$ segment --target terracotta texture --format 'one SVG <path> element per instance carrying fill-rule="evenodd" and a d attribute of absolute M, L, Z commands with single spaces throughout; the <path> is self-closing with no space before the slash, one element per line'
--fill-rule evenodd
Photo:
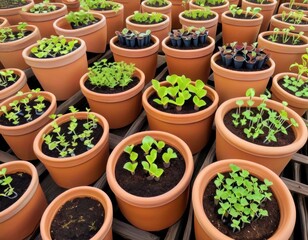
<path fill-rule="evenodd" d="M 286 73 L 281 73 L 274 76 L 272 83 L 271 89 L 272 95 L 272 99 L 279 102 L 285 101 L 288 103 L 288 107 L 295 111 L 296 112 L 301 116 L 307 111 L 308 107 L 308 99 L 301 98 L 291 94 L 287 92 L 278 85 L 278 82 L 283 79 L 284 76 L 287 75 L 291 77 L 297 77 L 297 74 L 288 72 L 284 72 Z M 307 77 L 301 77 L 306 81 L 307 81 Z"/>
<path fill-rule="evenodd" d="M 258 18 L 253 19 L 249 18 L 245 19 L 239 19 L 231 17 L 230 18 L 227 14 L 231 13 L 230 11 L 226 11 L 221 15 L 222 29 L 223 44 L 235 42 L 236 41 L 240 43 L 246 42 L 249 44 L 255 43 L 258 36 L 263 19 L 263 14 L 262 16 L 259 12 L 256 16 Z"/>
<path fill-rule="evenodd" d="M 5 140 L 18 158 L 24 160 L 32 160 L 37 159 L 33 151 L 32 146 L 35 136 L 39 132 L 41 128 L 51 121 L 48 115 L 54 114 L 57 107 L 56 103 L 56 99 L 54 95 L 48 92 L 40 92 L 39 95 L 41 95 L 52 104 L 50 106 L 41 116 L 34 120 L 25 124 L 17 126 L 6 126 L 0 125 L 0 132 Z M 27 93 L 22 94 L 24 95 L 18 96 L 13 96 L 7 99 L 1 103 L 1 106 L 6 106 L 9 112 L 11 108 L 8 104 L 17 99 L 22 99 Z M 32 93 L 33 97 L 37 96 L 37 93 Z M 0 113 L 1 116 L 4 113 Z"/>
<path fill-rule="evenodd" d="M 159 39 L 155 36 L 153 34 L 151 39 L 154 43 L 153 45 L 146 48 L 140 49 L 128 49 L 116 46 L 115 43 L 119 41 L 117 36 L 113 37 L 110 41 L 110 48 L 113 54 L 114 60 L 120 62 L 118 61 L 123 61 L 127 63 L 133 63 L 138 68 L 145 74 L 145 85 L 155 77 L 156 68 L 157 64 L 157 60 L 159 45 Z"/>
<path fill-rule="evenodd" d="M 296 11 L 295 9 L 291 9 L 289 6 L 289 2 L 284 2 L 286 3 L 282 3 L 279 7 L 278 10 L 278 14 L 281 14 L 284 10 L 287 14 L 288 13 L 291 11 Z M 296 2 L 295 1 L 294 6 L 302 6 L 307 7 L 307 4 Z M 306 11 L 303 11 L 305 15 L 308 15 L 308 10 L 304 10 Z"/>
<path fill-rule="evenodd" d="M 81 28 L 76 29 L 72 29 L 71 25 L 67 21 L 65 17 L 61 17 L 56 20 L 53 24 L 53 26 L 57 34 L 69 37 L 77 37 L 85 41 L 86 47 L 87 52 L 104 53 L 106 49 L 107 41 L 107 28 L 106 19 L 104 15 L 97 13 L 92 12 L 93 16 L 97 19 L 100 19 L 97 23 Z"/>
<path fill-rule="evenodd" d="M 113 94 L 101 94 L 90 90 L 84 86 L 85 81 L 88 80 L 88 72 L 80 79 L 80 87 L 83 94 L 86 98 L 92 111 L 100 114 L 106 118 L 111 128 L 120 128 L 126 126 L 130 124 L 137 118 L 141 111 L 142 107 L 141 100 L 142 92 L 141 92 L 145 84 L 145 77 L 143 72 L 137 68 L 136 69 L 134 75 L 136 77 L 140 80 L 138 84 L 134 87 L 124 92 Z"/>
<path fill-rule="evenodd" d="M 284 108 L 282 104 L 272 100 L 267 100 L 267 107 L 274 110 L 279 111 L 282 109 L 286 110 L 289 118 L 294 118 L 299 125 L 297 128 L 293 127 L 292 128 L 295 134 L 295 141 L 286 146 L 276 147 L 263 146 L 251 143 L 240 138 L 229 131 L 223 123 L 223 119 L 226 113 L 232 109 L 237 108 L 236 100 L 240 99 L 247 100 L 248 98 L 241 97 L 243 98 L 234 98 L 225 102 L 217 109 L 215 117 L 216 131 L 216 152 L 217 160 L 221 160 L 231 158 L 246 159 L 260 164 L 270 169 L 279 175 L 288 163 L 294 153 L 295 153 L 307 142 L 307 129 L 304 122 L 298 114 L 291 109 L 287 107 Z M 252 98 L 255 102 L 254 106 L 258 106 L 262 100 L 258 97 Z M 245 101 L 244 107 L 247 106 Z"/>
<path fill-rule="evenodd" d="M 248 88 L 254 88 L 256 92 L 256 96 L 262 94 L 265 90 L 268 82 L 271 76 L 273 75 L 276 64 L 271 58 L 268 62 L 269 68 L 265 70 L 248 72 L 240 71 L 230 70 L 219 65 L 215 62 L 220 58 L 220 53 L 218 52 L 211 57 L 211 67 L 214 73 L 215 89 L 218 94 L 220 99 L 220 103 L 221 103 L 231 98 L 236 97 L 245 96 L 245 93 Z"/>
<path fill-rule="evenodd" d="M 37 157 L 44 165 L 57 185 L 63 188 L 70 188 L 85 185 L 89 185 L 96 181 L 105 171 L 106 167 L 106 162 L 109 155 L 109 125 L 106 119 L 97 113 L 93 113 L 99 118 L 99 123 L 102 127 L 104 131 L 102 136 L 98 143 L 91 149 L 83 153 L 73 157 L 55 158 L 45 155 L 41 150 L 43 141 L 42 136 L 49 133 L 53 129 L 51 124 L 46 125 L 36 136 L 33 143 L 33 148 Z M 77 113 L 70 113 L 64 115 L 55 120 L 60 127 L 62 123 L 69 122 L 70 116 L 74 115 L 78 119 L 86 119 L 88 113 L 84 112 L 79 112 Z"/>
<path fill-rule="evenodd" d="M 211 130 L 215 112 L 218 106 L 218 102 L 219 100 L 218 95 L 215 90 L 207 86 L 204 87 L 207 91 L 207 96 L 213 101 L 212 105 L 205 109 L 195 113 L 185 114 L 173 114 L 160 111 L 151 106 L 148 101 L 148 98 L 155 92 L 152 86 L 145 90 L 142 97 L 142 103 L 147 116 L 148 123 L 151 130 L 155 130 L 164 131 L 175 135 L 184 140 L 191 150 L 193 154 L 199 152 L 207 143 L 211 134 Z M 168 84 L 165 80 L 162 84 L 166 86 Z"/>
<path fill-rule="evenodd" d="M 106 171 L 108 184 L 115 195 L 120 209 L 122 213 L 129 222 L 140 229 L 148 231 L 156 231 L 164 229 L 172 225 L 181 218 L 187 206 L 189 194 L 189 187 L 194 167 L 192 155 L 190 150 L 183 140 L 169 133 L 157 131 L 145 131 L 128 136 L 115 147 L 110 156 L 107 163 L 107 169 Z M 159 196 L 145 198 L 133 195 L 127 192 L 120 187 L 115 177 L 115 166 L 125 147 L 130 144 L 138 144 L 142 142 L 143 137 L 148 135 L 165 142 L 178 150 L 185 160 L 186 168 L 183 177 L 177 185 L 169 191 Z"/>
<path fill-rule="evenodd" d="M 63 3 L 67 6 L 67 10 L 68 12 L 72 11 L 75 12 L 80 10 L 80 1 L 78 0 L 62 0 L 62 4 Z"/>
<path fill-rule="evenodd" d="M 21 239 L 26 239 L 37 227 L 40 221 L 42 215 L 47 206 L 47 201 L 40 184 L 38 174 L 36 169 L 31 163 L 23 161 L 16 161 L 18 160 L 7 163 L 0 164 L 0 169 L 7 168 L 7 174 L 12 174 L 18 172 L 23 172 L 28 174 L 32 176 L 30 184 L 28 188 L 22 196 L 12 205 L 6 209 L 0 212 L 0 224 L 1 238 L 2 240 Z"/>
<path fill-rule="evenodd" d="M 64 192 L 57 197 L 49 204 L 47 209 L 45 210 L 40 223 L 40 233 L 43 240 L 47 240 L 51 239 L 50 231 L 52 222 L 55 216 L 61 207 L 67 202 L 72 200 L 76 198 L 89 197 L 98 201 L 101 203 L 104 209 L 104 222 L 102 226 L 99 230 L 90 240 L 112 240 L 112 230 L 113 212 L 113 208 L 112 203 L 107 194 L 101 190 L 97 188 L 88 186 L 82 186 L 80 187 L 76 187 L 68 190 Z"/>
<path fill-rule="evenodd" d="M 170 37 L 165 38 L 162 43 L 162 49 L 165 54 L 165 58 L 167 63 L 168 71 L 169 75 L 175 74 L 180 75 L 184 75 L 194 81 L 200 78 L 205 84 L 207 81 L 209 76 L 210 70 L 210 60 L 215 47 L 215 40 L 208 36 L 207 39 L 208 46 L 202 48 L 196 49 L 175 49 L 168 46 L 167 43 L 170 42 Z"/>
<path fill-rule="evenodd" d="M 172 4 L 172 19 L 171 17 L 172 25 L 172 29 L 180 29 L 181 27 L 181 23 L 179 21 L 179 14 L 183 11 L 187 9 L 188 9 L 188 4 L 187 2 L 184 6 L 182 0 L 170 0 L 170 1 Z"/>
<path fill-rule="evenodd" d="M 0 17 L 0 23 L 1 21 L 0 26 L 0 28 L 9 26 L 10 25 L 8 21 L 5 17 Z"/>
<path fill-rule="evenodd" d="M 1 17 L 5 17 L 8 21 L 10 25 L 15 25 L 22 21 L 22 19 L 19 13 L 22 9 L 22 8 L 26 7 L 27 8 L 33 6 L 34 4 L 33 0 L 26 0 L 27 4 L 23 6 L 14 8 L 6 9 L 0 9 L 0 15 Z"/>
<path fill-rule="evenodd" d="M 218 239 L 231 240 L 231 238 L 223 234 L 215 227 L 212 224 L 209 220 L 204 211 L 203 204 L 203 198 L 204 192 L 209 182 L 219 173 L 230 171 L 229 163 L 235 164 L 241 168 L 249 171 L 251 175 L 261 179 L 268 179 L 273 182 L 271 189 L 277 200 L 280 210 L 280 220 L 277 231 L 268 240 L 274 240 L 289 239 L 294 229 L 296 217 L 296 211 L 293 199 L 287 187 L 281 179 L 273 172 L 267 168 L 258 164 L 246 160 L 228 159 L 227 160 L 216 162 L 209 165 L 200 171 L 194 183 L 192 193 L 192 204 L 194 212 L 194 223 L 195 235 L 197 240 L 207 240 Z"/>
<path fill-rule="evenodd" d="M 0 60 L 6 69 L 7 68 L 16 68 L 24 70 L 25 69 L 29 68 L 29 66 L 24 60 L 22 56 L 22 51 L 27 47 L 37 42 L 41 37 L 39 30 L 36 26 L 32 25 L 27 25 L 26 29 L 33 32 L 27 36 L 24 37 L 15 41 L 11 41 L 2 43 L 0 43 Z M 14 31 L 18 30 L 17 29 L 17 25 L 13 25 L 9 27 Z"/>
<path fill-rule="evenodd" d="M 139 11 L 140 9 L 140 1 L 138 0 L 114 0 L 114 2 L 117 2 L 123 5 L 124 7 L 124 18 L 125 20 L 128 16 L 133 14 L 135 10 L 136 11 Z"/>
<path fill-rule="evenodd" d="M 78 38 L 65 37 L 69 40 L 76 39 L 80 42 L 80 47 L 66 55 L 60 57 L 54 58 L 42 59 L 30 57 L 30 52 L 32 47 L 36 46 L 39 44 L 34 44 L 26 48 L 22 53 L 23 57 L 28 65 L 30 65 L 36 77 L 42 86 L 44 90 L 54 93 L 58 101 L 59 100 L 65 100 L 69 98 L 73 95 L 80 90 L 79 85 L 79 81 L 81 76 L 87 72 L 88 68 L 86 53 L 86 46 L 84 41 Z"/>
<path fill-rule="evenodd" d="M 258 39 L 258 47 L 263 49 L 266 51 L 265 52 L 269 53 L 271 58 L 275 61 L 276 67 L 274 72 L 274 76 L 275 75 L 282 72 L 286 72 L 290 71 L 289 69 L 290 65 L 296 62 L 301 62 L 301 56 L 306 53 L 306 48 L 308 48 L 308 37 L 302 36 L 299 38 L 305 43 L 302 45 L 289 45 L 277 43 L 267 40 L 263 37 L 271 35 L 274 31 L 267 31 L 259 34 Z M 296 71 L 296 69 L 292 70 L 291 71 L 291 72 Z M 295 35 L 291 33 L 290 33 L 289 35 Z M 279 34 L 282 33 L 281 31 Z"/>

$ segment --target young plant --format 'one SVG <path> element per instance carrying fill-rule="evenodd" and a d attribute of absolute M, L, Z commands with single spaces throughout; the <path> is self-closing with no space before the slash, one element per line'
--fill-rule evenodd
<path fill-rule="evenodd" d="M 246 10 L 242 9 L 236 5 L 235 4 L 231 4 L 233 5 L 230 5 L 229 10 L 234 18 L 238 15 L 239 16 L 243 14 L 245 15 L 245 18 L 251 18 L 251 19 L 255 17 L 261 10 L 261 8 L 257 7 L 253 8 L 249 7 L 246 8 Z"/>
<path fill-rule="evenodd" d="M 168 5 L 168 1 L 164 0 L 148 0 L 147 3 L 149 6 L 154 6 L 158 5 L 159 6 L 164 6 Z"/>
<path fill-rule="evenodd" d="M 17 76 L 18 75 L 14 74 L 14 71 L 9 69 L 2 69 L 4 70 L 0 70 L 0 87 L 3 87 L 4 88 L 8 86 L 9 82 L 16 82 L 17 78 Z"/>
<path fill-rule="evenodd" d="M 194 3 L 195 4 L 202 7 L 211 6 L 211 5 L 213 6 L 222 4 L 226 1 L 224 0 L 195 0 Z"/>
<path fill-rule="evenodd" d="M 137 168 L 138 164 L 138 162 L 136 161 L 138 157 L 138 153 L 137 153 L 133 151 L 134 145 L 132 144 L 133 145 L 126 146 L 124 150 L 124 152 L 125 152 L 129 154 L 129 159 L 130 157 L 131 162 L 126 162 L 124 166 L 122 167 L 125 169 L 131 172 L 132 175 L 136 174 L 135 173 L 135 169 Z"/>
<path fill-rule="evenodd" d="M 65 16 L 66 20 L 75 27 L 84 26 L 86 26 L 93 23 L 94 22 L 96 22 L 96 20 L 94 16 L 89 12 L 87 12 L 83 10 L 80 10 L 76 12 L 71 12 Z"/>
<path fill-rule="evenodd" d="M 120 9 L 120 5 L 118 3 L 110 1 L 104 0 L 81 0 L 80 3 L 80 5 L 83 9 L 88 10 L 112 10 L 116 12 Z"/>
<path fill-rule="evenodd" d="M 291 32 L 295 30 L 295 27 L 293 26 L 289 26 L 289 28 L 284 28 L 281 30 L 278 28 L 274 28 L 273 32 L 274 33 L 270 35 L 268 39 L 274 42 L 277 42 L 279 38 L 280 35 L 281 39 L 281 40 L 283 44 L 287 44 L 288 41 L 290 41 L 292 45 L 296 45 L 300 43 L 300 39 L 304 34 L 304 32 L 296 33 L 291 34 Z"/>
<path fill-rule="evenodd" d="M 12 28 L 10 27 L 1 28 L 0 31 L 0 43 L 6 42 L 13 41 L 20 39 L 24 37 L 27 30 L 26 31 L 26 27 L 29 25 L 27 23 L 23 22 L 19 22 L 18 26 L 17 24 L 17 29 L 18 31 L 13 32 Z"/>
<path fill-rule="evenodd" d="M 13 179 L 12 178 L 11 176 L 6 176 L 6 172 L 7 170 L 6 168 L 2 168 L 0 171 L 0 185 L 4 187 L 4 188 L 3 192 L 0 192 L 0 197 L 6 197 L 11 199 L 15 199 L 13 198 L 17 197 L 17 194 L 14 190 L 14 189 L 11 184 Z"/>
<path fill-rule="evenodd" d="M 183 14 L 183 17 L 190 19 L 209 19 L 212 15 L 212 17 L 216 16 L 214 14 L 209 7 L 204 7 L 204 9 L 195 9 L 185 10 Z"/>
<path fill-rule="evenodd" d="M 139 32 L 135 30 L 130 30 L 126 28 L 125 28 L 120 32 L 121 31 L 116 31 L 116 34 L 118 38 L 119 42 L 119 43 L 122 47 L 135 48 L 142 48 L 150 46 L 151 42 L 151 30 L 146 30 L 146 32 Z"/>
<path fill-rule="evenodd" d="M 45 2 L 35 4 L 35 5 L 28 10 L 30 13 L 39 14 L 52 12 L 57 10 L 57 6 L 53 4 L 50 4 L 49 1 Z M 23 9 L 23 11 L 28 11 L 25 9 Z"/>
<path fill-rule="evenodd" d="M 147 23 L 153 24 L 162 22 L 166 19 L 164 19 L 162 14 L 160 13 L 152 12 L 154 13 L 148 13 L 146 12 L 142 13 L 138 11 L 135 11 L 132 18 L 130 19 L 134 21 L 142 24 Z"/>
<path fill-rule="evenodd" d="M 284 10 L 282 13 L 281 17 L 283 22 L 291 23 L 296 24 L 301 24 L 303 19 L 305 16 L 304 12 L 300 10 L 296 11 L 291 11 L 287 13 Z"/>

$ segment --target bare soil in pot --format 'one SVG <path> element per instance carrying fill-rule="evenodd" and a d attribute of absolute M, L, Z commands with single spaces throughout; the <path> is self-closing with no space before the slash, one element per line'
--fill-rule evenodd
<path fill-rule="evenodd" d="M 17 1 L 16 2 L 10 1 L 4 1 L 6 0 L 0 2 L 0 9 L 8 9 L 12 8 L 21 7 L 29 4 L 29 2 L 25 2 Z"/>

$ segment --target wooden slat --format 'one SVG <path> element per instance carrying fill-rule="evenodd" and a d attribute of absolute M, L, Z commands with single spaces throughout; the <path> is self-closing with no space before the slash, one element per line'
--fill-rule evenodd
<path fill-rule="evenodd" d="M 296 153 L 292 156 L 292 160 L 298 163 L 299 163 L 303 164 L 308 165 L 308 156 L 303 155 L 303 154 Z"/>
<path fill-rule="evenodd" d="M 288 187 L 290 191 L 304 195 L 304 196 L 308 196 L 308 186 L 304 184 L 287 178 L 283 177 L 281 177 L 281 178 L 287 186 Z"/>
<path fill-rule="evenodd" d="M 165 237 L 164 240 L 172 240 L 177 239 L 178 233 L 182 225 L 182 221 L 180 220 L 175 223 L 175 224 L 170 227 L 169 228 Z"/>
<path fill-rule="evenodd" d="M 0 150 L 0 162 L 9 162 L 13 160 L 18 160 L 18 159 L 17 157 L 6 152 Z"/>

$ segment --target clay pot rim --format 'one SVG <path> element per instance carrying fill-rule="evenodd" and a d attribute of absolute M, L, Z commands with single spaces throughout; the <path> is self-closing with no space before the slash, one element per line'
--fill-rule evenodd
<path fill-rule="evenodd" d="M 107 2 L 111 2 L 119 5 L 120 7 L 117 11 L 111 10 L 99 10 L 89 9 L 89 12 L 94 12 L 103 14 L 106 18 L 114 17 L 120 14 L 124 13 L 124 8 L 123 4 L 116 2 L 111 1 L 107 1 Z"/>
<path fill-rule="evenodd" d="M 209 220 L 204 211 L 203 208 L 202 200 L 200 196 L 203 196 L 206 186 L 211 179 L 219 172 L 227 172 L 224 170 L 229 169 L 229 163 L 234 163 L 242 168 L 247 169 L 255 176 L 259 178 L 267 178 L 274 183 L 271 188 L 274 193 L 279 205 L 280 211 L 284 213 L 280 220 L 277 231 L 274 234 L 270 239 L 282 239 L 286 236 L 290 236 L 293 230 L 295 224 L 296 216 L 296 211 L 294 202 L 292 197 L 288 189 L 280 178 L 274 172 L 267 168 L 261 165 L 247 160 L 231 159 L 226 159 L 211 164 L 205 167 L 197 176 L 193 186 L 192 193 L 192 203 L 196 219 L 197 219 L 199 223 L 202 222 L 199 227 L 203 228 L 206 227 L 206 232 L 212 234 L 208 237 L 212 237 L 218 239 L 232 239 L 221 233 L 216 227 L 215 228 Z M 258 172 L 256 175 L 253 171 L 258 168 Z M 286 215 L 286 211 L 291 212 L 291 215 Z M 278 185 L 279 189 L 276 189 Z M 280 191 L 282 189 L 285 191 Z M 212 173 L 210 172 L 215 171 Z"/>
<path fill-rule="evenodd" d="M 267 0 L 272 2 L 269 4 L 259 4 L 251 2 L 248 0 L 241 0 L 244 2 L 248 5 L 252 7 L 261 7 L 262 9 L 262 11 L 267 11 L 271 9 L 276 6 L 276 4 L 279 2 L 276 0 Z"/>
<path fill-rule="evenodd" d="M 2 21 L 0 25 L 0 27 L 4 27 L 9 25 L 8 20 L 4 17 L 0 16 L 0 21 Z"/>
<path fill-rule="evenodd" d="M 186 189 L 189 186 L 190 180 L 192 176 L 194 165 L 191 151 L 187 144 L 183 140 L 176 136 L 166 132 L 158 131 L 143 131 L 129 136 L 122 140 L 114 149 L 111 153 L 108 159 L 106 169 L 107 180 L 110 187 L 114 193 L 117 193 L 116 197 L 127 203 L 132 205 L 145 208 L 149 208 L 158 207 L 166 204 L 172 201 L 182 194 Z M 130 194 L 123 189 L 118 183 L 115 176 L 115 165 L 118 160 L 111 162 L 111 159 L 115 159 L 117 155 L 120 155 L 128 144 L 137 144 L 141 142 L 142 138 L 147 135 L 149 135 L 156 139 L 159 138 L 178 150 L 184 158 L 186 167 L 184 174 L 182 178 L 174 188 L 163 194 L 157 196 L 151 197 L 142 197 Z"/>
<path fill-rule="evenodd" d="M 228 16 L 227 14 L 231 13 L 230 10 L 229 10 L 222 13 L 221 18 L 222 24 L 231 24 L 237 26 L 257 26 L 262 24 L 263 20 L 263 15 L 259 13 L 256 16 L 258 17 L 254 19 L 247 18 L 249 19 L 241 19 Z M 243 11 L 244 14 L 247 11 Z"/>
<path fill-rule="evenodd" d="M 213 7 L 212 6 L 210 7 L 211 11 L 212 11 L 222 8 L 228 7 L 230 3 L 229 2 L 228 0 L 225 0 L 225 3 L 222 5 L 217 6 Z M 189 9 L 195 9 L 196 7 L 199 8 L 204 8 L 200 6 L 194 3 L 196 2 L 194 0 L 190 0 L 192 1 L 189 1 Z M 210 6 L 206 6 L 204 7 L 208 7 Z"/>
<path fill-rule="evenodd" d="M 50 225 L 59 209 L 67 202 L 76 198 L 90 197 L 100 202 L 103 206 L 105 213 L 104 218 L 104 222 L 99 231 L 90 239 L 104 239 L 112 225 L 113 215 L 113 209 L 111 201 L 106 193 L 99 189 L 95 187 L 87 186 L 78 186 L 80 187 L 75 187 L 65 191 L 56 197 L 48 206 L 44 212 L 41 219 L 40 224 L 40 228 L 43 239 L 51 239 L 50 234 Z"/>
<path fill-rule="evenodd" d="M 38 175 L 37 171 L 33 164 L 30 163 L 30 162 L 18 160 L 15 160 L 10 162 L 4 163 L 0 165 L 1 168 L 5 167 L 8 168 L 8 173 L 17 172 L 23 172 L 28 174 L 32 177 L 29 185 L 27 189 L 19 199 L 13 204 L 9 207 L 0 212 L 0 223 L 1 223 L 11 218 L 19 212 L 27 205 L 34 195 L 39 184 Z M 10 168 L 12 168 L 11 170 L 10 172 Z"/>
<path fill-rule="evenodd" d="M 215 16 L 214 18 L 207 20 L 195 20 L 184 18 L 183 15 L 185 11 L 182 11 L 179 15 L 179 21 L 181 21 L 181 20 L 191 24 L 192 27 L 194 23 L 194 22 L 207 23 L 207 24 L 211 22 L 214 23 L 210 26 L 213 26 L 217 24 L 219 16 L 219 14 L 211 9 L 210 8 L 211 14 L 212 12 Z M 193 10 L 195 9 L 191 9 L 189 10 Z"/>
<path fill-rule="evenodd" d="M 126 26 L 129 30 L 130 29 L 129 25 L 133 27 L 133 30 L 135 27 L 140 28 L 149 29 L 150 26 L 153 29 L 152 32 L 158 31 L 164 29 L 169 26 L 170 20 L 169 16 L 165 14 L 161 13 L 164 19 L 163 21 L 159 23 L 147 24 L 138 23 L 134 23 L 130 21 L 133 16 L 134 15 L 129 15 L 125 20 Z"/>
<path fill-rule="evenodd" d="M 30 7 L 34 5 L 34 1 L 32 0 L 26 0 L 27 2 L 27 4 L 23 5 L 23 6 L 11 8 L 5 9 L 0 9 L 1 16 L 6 16 L 17 15 L 20 10 L 25 7 Z"/>
<path fill-rule="evenodd" d="M 294 26 L 295 28 L 298 27 L 308 27 L 308 17 L 303 16 L 305 17 L 301 18 L 306 21 L 307 24 L 297 24 L 285 22 L 278 19 L 280 17 L 282 17 L 282 14 L 276 14 L 272 16 L 270 21 L 273 22 L 271 21 L 276 21 L 282 23 L 283 23 Z M 294 18 L 292 15 L 291 18 Z"/>
<path fill-rule="evenodd" d="M 18 79 L 11 85 L 10 86 L 5 88 L 0 91 L 1 96 L 0 100 L 1 102 L 1 99 L 5 99 L 10 96 L 11 96 L 11 92 L 16 91 L 19 89 L 20 89 L 20 85 L 24 86 L 27 82 L 27 78 L 24 71 L 21 70 L 16 68 L 5 68 L 1 70 L 13 70 L 16 75 L 18 75 Z"/>
<path fill-rule="evenodd" d="M 142 6 L 148 9 L 153 10 L 153 12 L 158 8 L 162 11 L 167 10 L 172 7 L 172 3 L 170 1 L 166 0 L 167 4 L 168 3 L 166 6 L 160 7 L 155 7 L 146 5 L 146 4 L 148 1 L 146 0 L 144 1 L 142 1 L 141 4 Z"/>
<path fill-rule="evenodd" d="M 62 12 L 65 11 L 67 12 L 67 7 L 64 3 L 53 2 L 49 3 L 46 3 L 46 5 L 54 5 L 60 9 L 50 12 L 46 13 L 33 13 L 29 12 L 29 10 L 32 6 L 27 7 L 26 10 L 27 11 L 22 11 L 22 10 L 18 13 L 23 17 L 21 18 L 26 17 L 27 19 L 26 18 L 27 22 L 29 17 L 30 20 L 31 18 L 31 21 L 36 22 L 34 18 L 33 20 L 33 17 L 38 17 L 40 16 L 44 18 L 44 21 L 54 19 L 53 15 L 57 15 Z M 38 20 L 41 21 L 43 20 Z"/>

